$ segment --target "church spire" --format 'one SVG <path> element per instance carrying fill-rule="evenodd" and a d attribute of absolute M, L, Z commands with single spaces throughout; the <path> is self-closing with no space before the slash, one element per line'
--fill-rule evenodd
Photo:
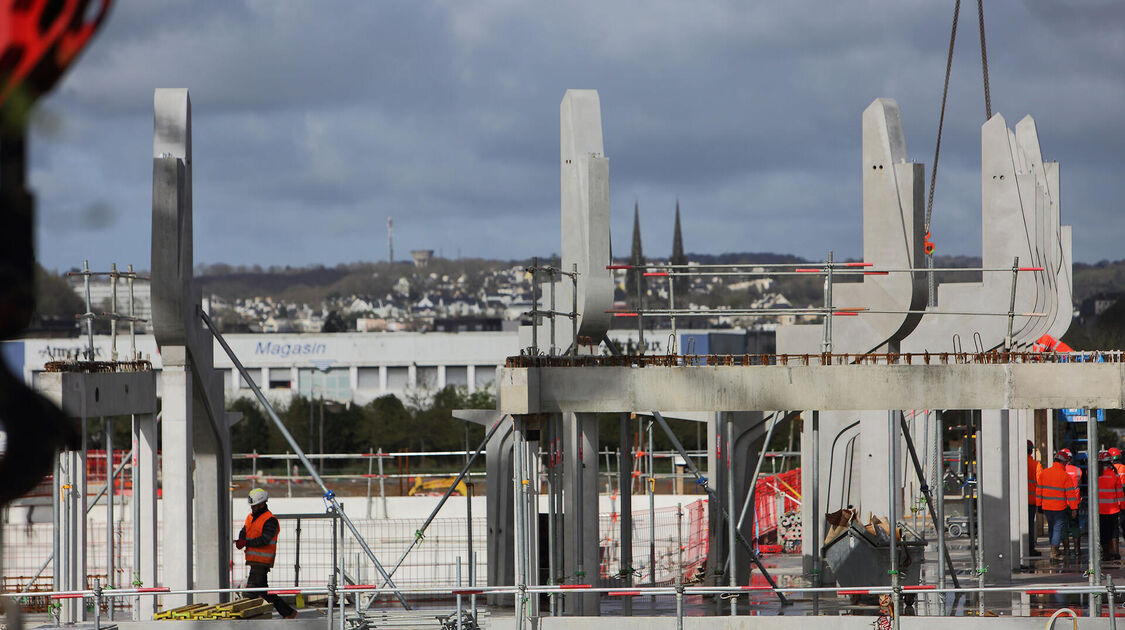
<path fill-rule="evenodd" d="M 632 298 L 634 304 L 639 304 L 639 295 L 645 291 L 645 282 L 643 271 L 639 274 L 635 268 L 645 263 L 643 255 L 639 217 L 639 202 L 635 201 L 634 214 L 634 222 L 630 263 L 634 268 L 629 271 L 626 277 L 626 291 L 628 296 Z M 637 287 L 638 279 L 641 284 Z"/>
<path fill-rule="evenodd" d="M 673 245 L 670 263 L 673 265 L 686 265 L 687 261 L 683 247 L 679 200 L 677 198 L 676 202 Z M 686 297 L 689 286 L 687 276 L 674 276 L 674 291 L 677 298 Z"/>

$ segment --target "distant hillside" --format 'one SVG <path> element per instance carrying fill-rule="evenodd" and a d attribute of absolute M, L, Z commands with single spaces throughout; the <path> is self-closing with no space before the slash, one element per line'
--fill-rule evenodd
<path fill-rule="evenodd" d="M 1125 293 L 1125 260 L 1113 261 L 1115 262 L 1103 261 L 1092 265 L 1079 263 L 1073 265 L 1074 277 L 1074 302 L 1078 304 L 1090 297 L 1101 294 L 1110 293 Z"/>

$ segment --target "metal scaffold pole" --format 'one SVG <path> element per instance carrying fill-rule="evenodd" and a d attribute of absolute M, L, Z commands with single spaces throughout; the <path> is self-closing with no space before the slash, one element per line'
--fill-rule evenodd
<path fill-rule="evenodd" d="M 402 594 L 397 588 L 386 571 L 351 520 L 343 511 L 333 491 L 329 490 L 321 477 L 276 413 L 272 406 L 216 327 L 206 312 L 200 310 L 199 314 L 207 327 L 231 360 L 233 364 L 255 395 L 277 428 L 298 457 L 314 481 L 323 491 L 325 500 L 340 517 L 367 556 L 390 587 L 395 590 L 395 595 L 405 609 L 411 609 Z"/>

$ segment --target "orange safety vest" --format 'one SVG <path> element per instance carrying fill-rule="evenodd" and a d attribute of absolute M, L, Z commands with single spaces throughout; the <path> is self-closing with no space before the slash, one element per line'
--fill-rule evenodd
<path fill-rule="evenodd" d="M 278 539 L 276 535 L 268 545 L 252 547 L 248 545 L 245 549 L 245 558 L 247 563 L 264 564 L 272 568 L 275 558 Z M 265 522 L 274 517 L 270 510 L 264 510 L 256 519 L 252 513 L 247 516 L 245 523 L 246 540 L 251 540 L 262 535 Z"/>
<path fill-rule="evenodd" d="M 1108 468 L 1098 477 L 1099 499 L 1099 514 L 1106 515 L 1111 515 L 1119 513 L 1125 500 L 1125 494 L 1123 494 L 1122 487 L 1115 470 Z"/>
<path fill-rule="evenodd" d="M 1065 467 L 1066 472 L 1073 480 L 1076 487 L 1080 486 L 1082 479 L 1082 470 L 1076 466 L 1068 463 Z"/>
<path fill-rule="evenodd" d="M 1038 493 L 1038 476 L 1042 469 L 1041 464 L 1031 455 L 1027 455 L 1027 462 L 1028 470 L 1027 474 L 1028 500 L 1029 505 L 1037 505 L 1036 496 Z"/>
<path fill-rule="evenodd" d="M 1119 480 L 1122 484 L 1124 490 L 1125 488 L 1125 464 L 1117 463 L 1113 463 L 1114 470 L 1115 470 Z"/>
<path fill-rule="evenodd" d="M 1038 491 L 1036 503 L 1046 511 L 1061 511 L 1068 508 L 1078 510 L 1079 494 L 1077 485 L 1067 469 L 1059 462 L 1055 462 L 1051 467 L 1042 470 L 1037 479 Z"/>

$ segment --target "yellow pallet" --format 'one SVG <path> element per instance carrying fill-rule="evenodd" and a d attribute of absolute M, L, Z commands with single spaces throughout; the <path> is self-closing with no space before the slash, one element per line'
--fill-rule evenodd
<path fill-rule="evenodd" d="M 155 613 L 153 618 L 156 620 L 162 620 L 182 618 L 187 618 L 179 615 L 183 615 L 190 611 L 207 606 L 206 604 L 192 604 Z"/>
<path fill-rule="evenodd" d="M 234 612 L 239 612 L 245 609 L 259 606 L 265 603 L 263 598 L 259 597 L 253 598 L 243 598 L 221 604 L 216 605 L 216 608 L 221 611 Z"/>

